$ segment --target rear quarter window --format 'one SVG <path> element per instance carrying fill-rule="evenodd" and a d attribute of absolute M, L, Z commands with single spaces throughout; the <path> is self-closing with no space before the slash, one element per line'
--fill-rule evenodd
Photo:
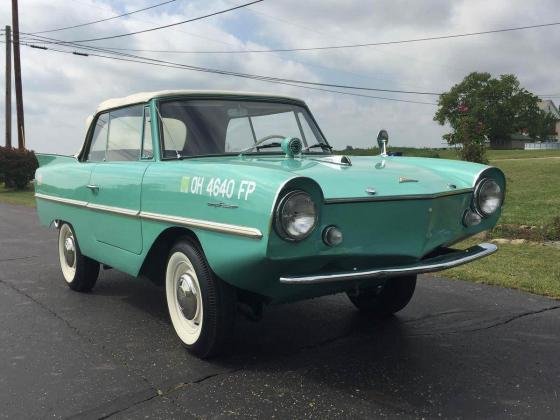
<path fill-rule="evenodd" d="M 109 123 L 109 113 L 104 113 L 99 115 L 96 121 L 94 130 L 88 155 L 86 160 L 89 162 L 97 162 L 104 161 L 105 159 L 106 148 Z"/>
<path fill-rule="evenodd" d="M 110 112 L 110 119 L 106 159 L 108 161 L 134 161 L 139 160 L 140 156 L 142 131 L 144 114 L 144 107 L 141 105 L 116 110 Z"/>

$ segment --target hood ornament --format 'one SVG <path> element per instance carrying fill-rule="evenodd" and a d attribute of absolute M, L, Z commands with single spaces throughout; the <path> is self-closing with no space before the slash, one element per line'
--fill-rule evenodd
<path fill-rule="evenodd" d="M 416 179 L 415 179 L 404 177 L 399 177 L 399 183 L 403 183 L 420 182 Z"/>
<path fill-rule="evenodd" d="M 376 190 L 373 188 L 371 187 L 369 187 L 365 189 L 365 192 L 370 195 L 374 195 L 376 194 Z"/>

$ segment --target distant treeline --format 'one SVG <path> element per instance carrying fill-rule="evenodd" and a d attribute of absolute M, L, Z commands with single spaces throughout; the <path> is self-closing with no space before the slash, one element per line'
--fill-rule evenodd
<path fill-rule="evenodd" d="M 455 149 L 441 148 L 422 148 L 404 147 L 388 146 L 388 152 L 391 153 L 400 152 L 403 156 L 420 157 L 436 158 L 457 159 L 457 153 Z M 379 148 L 375 147 L 369 148 L 355 148 L 351 146 L 347 146 L 347 148 L 343 150 L 336 150 L 335 153 L 339 154 L 368 156 L 380 154 Z"/>

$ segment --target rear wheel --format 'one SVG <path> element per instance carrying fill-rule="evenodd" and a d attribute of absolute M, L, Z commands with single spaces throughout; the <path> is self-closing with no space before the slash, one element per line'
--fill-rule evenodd
<path fill-rule="evenodd" d="M 210 357 L 220 352 L 232 334 L 236 315 L 235 302 L 235 292 L 233 288 L 213 275 L 201 249 L 188 239 L 183 239 L 172 248 L 167 261 L 166 274 L 166 296 L 170 317 L 174 328 L 179 338 L 188 350 L 200 357 Z"/>
<path fill-rule="evenodd" d="M 357 294 L 348 294 L 350 301 L 362 312 L 381 318 L 387 317 L 403 309 L 410 301 L 414 293 L 416 284 L 416 275 L 411 276 L 399 277 L 389 279 L 383 284 L 375 288 L 362 290 Z"/>
<path fill-rule="evenodd" d="M 62 274 L 68 286 L 73 290 L 81 292 L 88 292 L 93 288 L 97 280 L 99 272 L 99 263 L 83 255 L 82 254 L 74 231 L 70 225 L 65 222 L 60 226 L 58 243 L 59 257 Z"/>

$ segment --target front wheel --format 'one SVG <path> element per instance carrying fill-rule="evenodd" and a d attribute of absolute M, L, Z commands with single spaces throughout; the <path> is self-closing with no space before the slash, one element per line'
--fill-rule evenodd
<path fill-rule="evenodd" d="M 381 318 L 387 317 L 401 310 L 410 302 L 415 290 L 417 276 L 414 275 L 387 279 L 385 283 L 375 288 L 360 291 L 357 295 L 348 293 L 349 300 L 362 312 Z"/>
<path fill-rule="evenodd" d="M 72 227 L 65 222 L 60 226 L 58 244 L 59 258 L 62 274 L 68 286 L 73 290 L 81 292 L 87 292 L 91 290 L 97 281 L 100 267 L 98 262 L 82 255 L 75 233 Z"/>
<path fill-rule="evenodd" d="M 213 275 L 201 249 L 188 239 L 180 240 L 171 250 L 167 262 L 165 282 L 166 286 L 166 296 L 170 317 L 174 328 L 178 336 L 186 348 L 194 354 L 203 358 L 218 354 L 232 334 L 235 317 L 235 292 L 233 288 Z"/>

